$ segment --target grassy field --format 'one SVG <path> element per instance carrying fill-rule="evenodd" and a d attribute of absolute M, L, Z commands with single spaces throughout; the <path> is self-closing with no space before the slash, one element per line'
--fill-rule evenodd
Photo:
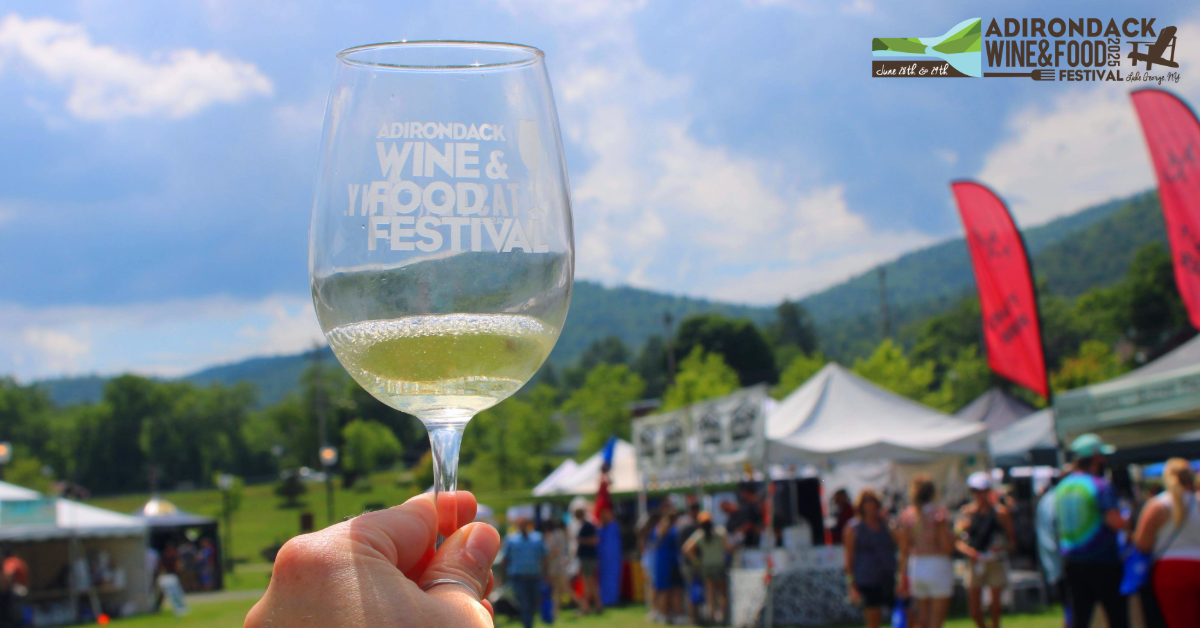
<path fill-rule="evenodd" d="M 123 628 L 235 628 L 241 627 L 245 615 L 253 604 L 253 600 L 232 601 L 194 605 L 187 617 L 177 618 L 167 613 L 153 616 L 145 616 L 113 622 Z M 644 609 L 639 606 L 608 610 L 603 616 L 579 619 L 565 617 L 555 625 L 566 628 L 650 628 L 657 625 L 646 621 Z M 1006 616 L 1003 625 L 1007 628 L 1058 628 L 1062 621 L 1061 610 L 1052 608 L 1043 613 Z M 955 618 L 946 623 L 947 628 L 968 628 L 974 625 L 968 618 Z M 497 626 L 519 626 L 519 623 L 501 618 Z"/>
<path fill-rule="evenodd" d="M 232 518 L 233 540 L 233 554 L 239 565 L 226 587 L 232 589 L 260 589 L 265 587 L 268 571 L 261 551 L 274 543 L 281 543 L 300 533 L 300 517 L 302 512 L 311 512 L 318 530 L 328 524 L 325 489 L 324 484 L 308 484 L 308 493 L 300 498 L 301 508 L 284 508 L 282 499 L 274 494 L 275 484 L 247 486 L 243 490 L 241 505 Z M 362 514 L 369 504 L 389 506 L 401 503 L 415 494 L 411 480 L 394 472 L 383 472 L 372 477 L 371 490 L 342 489 L 335 480 L 335 520 Z M 183 510 L 197 514 L 218 517 L 221 506 L 221 493 L 216 490 L 165 492 L 164 497 Z M 141 507 L 149 497 L 146 493 L 92 499 L 88 503 L 118 512 L 129 513 Z M 478 496 L 481 503 L 491 506 L 501 515 L 509 505 L 529 501 L 529 491 L 515 491 L 508 493 L 482 494 Z"/>

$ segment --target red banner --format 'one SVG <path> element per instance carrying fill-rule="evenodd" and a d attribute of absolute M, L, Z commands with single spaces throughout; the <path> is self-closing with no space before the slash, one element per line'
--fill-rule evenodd
<path fill-rule="evenodd" d="M 980 298 L 988 363 L 995 373 L 1048 398 L 1049 391 L 1034 284 L 1023 240 L 1003 202 L 986 186 L 970 181 L 959 181 L 951 184 L 964 225 Z"/>
<path fill-rule="evenodd" d="M 1187 104 L 1169 92 L 1157 89 L 1143 89 L 1133 93 L 1132 98 L 1145 135 L 1159 184 L 1159 195 L 1173 256 L 1176 282 L 1193 327 L 1200 329 L 1200 123 Z"/>

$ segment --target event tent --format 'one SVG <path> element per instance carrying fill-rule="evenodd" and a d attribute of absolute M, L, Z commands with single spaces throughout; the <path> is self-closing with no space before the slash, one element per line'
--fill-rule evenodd
<path fill-rule="evenodd" d="M 602 453 L 598 452 L 569 472 L 565 472 L 551 485 L 546 479 L 534 490 L 534 495 L 540 497 L 554 495 L 588 495 L 595 494 L 599 488 L 601 470 L 603 462 Z M 615 444 L 612 467 L 610 474 L 611 483 L 609 489 L 612 493 L 628 493 L 638 491 L 641 487 L 638 473 L 636 452 L 633 445 L 623 440 L 618 440 Z M 551 477 L 564 467 L 560 466 Z"/>
<path fill-rule="evenodd" d="M 1033 413 L 1033 407 L 1000 388 L 993 387 L 954 414 L 955 418 L 961 419 L 973 422 L 981 422 L 986 426 L 989 433 L 994 434 Z"/>
<path fill-rule="evenodd" d="M 1056 428 L 1060 441 L 1066 442 L 1083 433 L 1098 432 L 1106 441 L 1122 447 L 1133 447 L 1170 442 L 1182 434 L 1200 429 L 1200 335 L 1158 359 L 1129 373 L 1106 382 L 1062 393 L 1055 398 Z"/>
<path fill-rule="evenodd" d="M 1047 408 L 1030 415 L 989 436 L 988 443 L 993 462 L 998 467 L 1007 467 L 1043 464 L 1054 465 L 1057 460 L 1057 439 L 1055 435 L 1053 409 Z"/>
<path fill-rule="evenodd" d="M 830 363 L 780 403 L 768 417 L 766 422 L 767 456 L 770 461 L 779 463 L 869 460 L 885 459 L 900 463 L 928 463 L 946 457 L 979 455 L 986 451 L 986 428 L 981 424 L 959 420 L 877 386 L 851 373 L 837 363 Z"/>
<path fill-rule="evenodd" d="M 579 468 L 579 464 L 572 459 L 567 458 L 532 490 L 533 496 L 541 496 L 551 494 L 556 484 L 564 478 L 569 476 Z"/>

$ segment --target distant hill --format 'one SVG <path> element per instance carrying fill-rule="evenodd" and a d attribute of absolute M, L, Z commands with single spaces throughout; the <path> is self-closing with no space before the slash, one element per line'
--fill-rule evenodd
<path fill-rule="evenodd" d="M 716 311 L 735 317 L 746 317 L 763 326 L 774 319 L 774 308 L 745 306 L 670 295 L 628 287 L 607 288 L 595 282 L 581 280 L 576 282 L 567 324 L 550 358 L 556 364 L 561 366 L 573 363 L 592 341 L 611 335 L 618 337 L 634 350 L 653 334 L 664 334 L 663 313 L 670 312 L 676 322 L 691 314 Z M 254 358 L 234 363 L 210 367 L 180 378 L 199 385 L 219 383 L 228 385 L 248 381 L 258 389 L 260 406 L 272 405 L 296 388 L 301 375 L 313 357 L 311 351 L 300 354 Z M 92 376 L 41 381 L 54 402 L 60 405 L 97 401 L 101 398 L 105 378 Z M 327 347 L 321 350 L 323 359 L 333 360 L 332 353 Z"/>
<path fill-rule="evenodd" d="M 61 407 L 85 403 L 92 403 L 101 398 L 104 386 L 108 378 L 95 375 L 61 378 L 43 380 L 36 382 L 38 386 L 44 389 L 55 404 Z"/>
<path fill-rule="evenodd" d="M 1149 241 L 1167 241 L 1156 193 L 1149 192 L 1102 204 L 1024 232 L 1038 282 L 1051 293 L 1075 296 L 1091 288 L 1111 284 L 1123 276 L 1136 249 Z M 691 314 L 714 311 L 766 325 L 774 319 L 774 308 L 747 306 L 671 295 L 629 287 L 609 288 L 588 280 L 577 280 L 566 327 L 550 358 L 559 367 L 573 363 L 592 341 L 611 335 L 619 337 L 633 350 L 653 334 L 664 334 L 663 312 L 670 312 L 676 322 Z M 943 312 L 974 290 L 974 279 L 964 239 L 958 238 L 907 254 L 884 265 L 894 332 L 931 315 Z M 878 276 L 875 268 L 803 300 L 818 326 L 823 352 L 846 363 L 874 349 L 881 337 Z M 208 368 L 181 378 L 199 384 L 250 382 L 258 388 L 260 406 L 275 403 L 295 388 L 312 355 L 306 354 L 256 358 Z M 41 381 L 59 406 L 99 400 L 105 379 L 93 376 Z M 333 360 L 327 347 L 322 357 Z"/>
<path fill-rule="evenodd" d="M 1166 233 L 1156 192 L 1146 192 L 1127 198 L 1111 201 L 1022 232 L 1030 252 L 1035 276 L 1041 288 L 1053 294 L 1076 296 L 1091 288 L 1111 284 L 1123 277 L 1135 250 L 1150 241 L 1166 242 Z M 964 238 L 958 238 L 907 254 L 884 265 L 893 332 L 921 318 L 942 312 L 975 289 L 973 272 Z M 801 301 L 814 317 L 825 353 L 845 363 L 872 350 L 881 338 L 880 294 L 877 267 Z"/>

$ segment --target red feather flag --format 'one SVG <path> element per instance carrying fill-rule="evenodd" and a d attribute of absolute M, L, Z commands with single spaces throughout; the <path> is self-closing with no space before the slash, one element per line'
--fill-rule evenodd
<path fill-rule="evenodd" d="M 1133 103 L 1140 119 L 1159 183 L 1159 195 L 1172 252 L 1176 282 L 1193 327 L 1200 329 L 1200 122 L 1185 102 L 1167 91 L 1156 89 L 1143 89 L 1132 93 Z"/>
<path fill-rule="evenodd" d="M 1049 391 L 1034 284 L 1023 240 L 1005 204 L 987 187 L 973 181 L 959 181 L 951 184 L 964 225 L 980 299 L 988 364 L 996 374 L 1049 398 Z"/>

